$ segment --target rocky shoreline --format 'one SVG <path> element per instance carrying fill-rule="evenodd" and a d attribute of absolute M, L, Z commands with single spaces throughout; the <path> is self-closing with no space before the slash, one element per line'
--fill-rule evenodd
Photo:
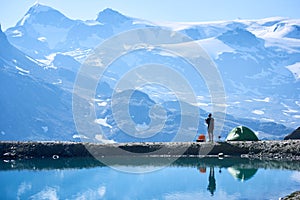
<path fill-rule="evenodd" d="M 300 191 L 298 191 L 291 193 L 292 194 L 285 196 L 287 197 L 280 198 L 280 200 L 299 200 L 300 198 Z"/>
<path fill-rule="evenodd" d="M 94 143 L 78 142 L 32 141 L 25 142 L 7 141 L 0 141 L 0 156 L 2 159 L 43 158 L 50 158 L 61 157 L 65 158 L 72 157 L 90 157 L 123 156 L 165 156 L 190 157 L 195 156 L 199 157 L 220 156 L 236 156 L 244 158 L 271 160 L 300 160 L 300 140 L 286 140 L 282 141 L 250 141 L 228 142 L 217 142 L 213 143 L 203 142 L 165 142 L 143 143 L 122 143 L 106 144 Z"/>

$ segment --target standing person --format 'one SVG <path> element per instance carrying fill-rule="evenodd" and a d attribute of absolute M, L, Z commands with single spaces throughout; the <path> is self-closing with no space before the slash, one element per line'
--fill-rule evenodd
<path fill-rule="evenodd" d="M 208 128 L 207 127 L 209 140 L 211 142 L 213 142 L 213 138 L 214 122 L 214 118 L 212 118 L 212 114 L 210 113 L 206 119 L 205 121 L 206 121 Z"/>

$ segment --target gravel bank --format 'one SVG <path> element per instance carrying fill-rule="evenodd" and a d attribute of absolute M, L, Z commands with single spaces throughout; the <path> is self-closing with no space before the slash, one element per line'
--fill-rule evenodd
<path fill-rule="evenodd" d="M 237 156 L 245 158 L 272 160 L 300 160 L 300 140 L 287 140 L 283 141 L 272 141 L 222 142 L 211 143 L 203 142 L 174 142 L 136 143 L 126 143 L 104 144 L 93 143 L 75 142 L 24 142 L 4 141 L 0 142 L 0 155 L 2 159 L 42 158 L 63 157 L 88 157 L 123 156 L 203 156 Z"/>

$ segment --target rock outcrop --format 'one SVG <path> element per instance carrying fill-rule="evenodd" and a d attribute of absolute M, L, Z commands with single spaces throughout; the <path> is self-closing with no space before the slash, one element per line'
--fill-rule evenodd
<path fill-rule="evenodd" d="M 294 192 L 291 194 L 283 198 L 280 198 L 280 200 L 299 200 L 300 198 L 300 191 L 295 191 L 297 192 Z"/>
<path fill-rule="evenodd" d="M 290 134 L 285 137 L 284 140 L 287 140 L 292 139 L 292 140 L 296 139 L 300 139 L 300 127 L 297 128 L 297 129 Z"/>

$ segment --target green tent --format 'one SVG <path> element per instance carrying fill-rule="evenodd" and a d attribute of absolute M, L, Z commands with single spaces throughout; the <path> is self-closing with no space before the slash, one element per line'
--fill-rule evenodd
<path fill-rule="evenodd" d="M 231 131 L 228 135 L 226 139 L 226 141 L 258 141 L 258 139 L 254 132 L 250 129 L 244 126 L 238 126 L 231 130 Z"/>

